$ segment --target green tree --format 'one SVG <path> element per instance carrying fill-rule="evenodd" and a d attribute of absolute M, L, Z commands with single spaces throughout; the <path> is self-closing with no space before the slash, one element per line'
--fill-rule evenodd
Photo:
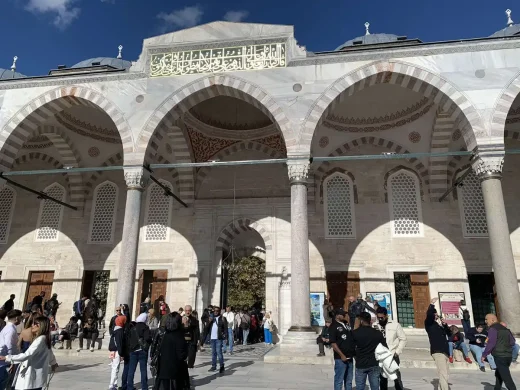
<path fill-rule="evenodd" d="M 228 267 L 228 305 L 240 308 L 245 307 L 249 308 L 256 305 L 261 307 L 265 300 L 265 261 L 257 256 L 252 256 L 235 259 Z"/>

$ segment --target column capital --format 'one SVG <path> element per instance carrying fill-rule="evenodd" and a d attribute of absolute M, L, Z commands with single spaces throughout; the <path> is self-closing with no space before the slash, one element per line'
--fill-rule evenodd
<path fill-rule="evenodd" d="M 126 184 L 128 189 L 132 189 L 143 190 L 146 186 L 149 180 L 149 176 L 150 176 L 149 172 L 145 169 L 141 167 L 135 168 L 124 168 L 124 176 Z"/>
<path fill-rule="evenodd" d="M 497 179 L 501 179 L 504 161 L 504 153 L 502 150 L 501 152 L 485 153 L 478 153 L 472 164 L 472 168 L 473 168 L 476 174 L 481 181 L 493 178 Z"/>
<path fill-rule="evenodd" d="M 310 170 L 310 162 L 305 160 L 300 160 L 302 161 L 287 162 L 289 179 L 291 184 L 303 184 L 307 185 L 307 181 L 309 176 Z"/>

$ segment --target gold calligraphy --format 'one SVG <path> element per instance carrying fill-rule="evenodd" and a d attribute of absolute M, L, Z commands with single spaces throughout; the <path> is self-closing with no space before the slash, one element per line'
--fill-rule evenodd
<path fill-rule="evenodd" d="M 286 52 L 284 43 L 275 43 L 273 44 L 265 44 L 226 48 L 207 49 L 179 52 L 152 54 L 150 68 L 150 77 L 171 76 L 177 76 L 193 74 L 237 71 L 244 70 L 257 70 L 286 67 Z"/>

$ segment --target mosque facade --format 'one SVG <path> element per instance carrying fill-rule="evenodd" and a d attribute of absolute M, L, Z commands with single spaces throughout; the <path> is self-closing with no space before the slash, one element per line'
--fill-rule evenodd
<path fill-rule="evenodd" d="M 44 76 L 23 76 L 23 61 L 14 62 L 12 69 L 0 70 L 0 283 L 1 299 L 13 292 L 24 305 L 40 292 L 57 293 L 62 306 L 58 320 L 67 320 L 74 302 L 82 295 L 98 294 L 109 315 L 117 303 L 129 303 L 133 308 L 147 296 L 164 296 L 172 309 L 191 303 L 200 312 L 206 305 L 224 303 L 223 260 L 237 253 L 254 254 L 266 260 L 266 310 L 271 311 L 282 338 L 288 329 L 301 330 L 311 326 L 311 294 L 313 311 L 326 293 L 335 306 L 347 305 L 349 295 L 372 296 L 391 310 L 391 316 L 409 328 L 422 328 L 426 309 L 432 297 L 440 297 L 442 315 L 455 321 L 460 300 L 465 300 L 475 323 L 488 311 L 496 311 L 516 332 L 520 330 L 518 271 L 520 264 L 520 161 L 516 153 L 520 150 L 520 30 L 509 15 L 506 28 L 486 38 L 429 43 L 392 34 L 375 34 L 366 25 L 366 33 L 328 52 L 311 52 L 297 43 L 292 26 L 215 22 L 143 40 L 142 54 L 135 62 L 122 59 L 122 46 L 116 58 L 92 58 L 71 67 L 59 66 Z"/>

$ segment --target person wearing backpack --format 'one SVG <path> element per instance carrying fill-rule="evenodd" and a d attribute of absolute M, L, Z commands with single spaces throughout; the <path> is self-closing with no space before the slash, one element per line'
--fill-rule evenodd
<path fill-rule="evenodd" d="M 117 390 L 118 388 L 117 384 L 121 360 L 124 364 L 123 374 L 122 378 L 123 388 L 126 389 L 129 365 L 128 364 L 128 356 L 125 335 L 125 329 L 127 318 L 121 315 L 116 317 L 115 322 L 115 326 L 110 338 L 109 347 L 112 370 L 110 379 L 109 390 Z"/>
<path fill-rule="evenodd" d="M 240 326 L 242 330 L 243 340 L 243 345 L 247 345 L 247 342 L 250 330 L 251 324 L 251 318 L 248 313 L 243 311 L 240 316 Z"/>
<path fill-rule="evenodd" d="M 127 385 L 129 389 L 133 389 L 134 377 L 137 366 L 139 363 L 141 376 L 141 389 L 148 389 L 147 365 L 148 353 L 149 348 L 152 341 L 150 330 L 146 323 L 148 315 L 147 313 L 142 313 L 137 318 L 135 322 L 131 322 L 128 329 L 128 338 L 129 342 L 128 346 L 129 356 L 129 364 L 127 378 Z"/>
<path fill-rule="evenodd" d="M 85 302 L 87 299 L 86 295 L 79 300 L 74 303 L 73 308 L 73 312 L 75 317 L 82 320 L 85 309 Z"/>

